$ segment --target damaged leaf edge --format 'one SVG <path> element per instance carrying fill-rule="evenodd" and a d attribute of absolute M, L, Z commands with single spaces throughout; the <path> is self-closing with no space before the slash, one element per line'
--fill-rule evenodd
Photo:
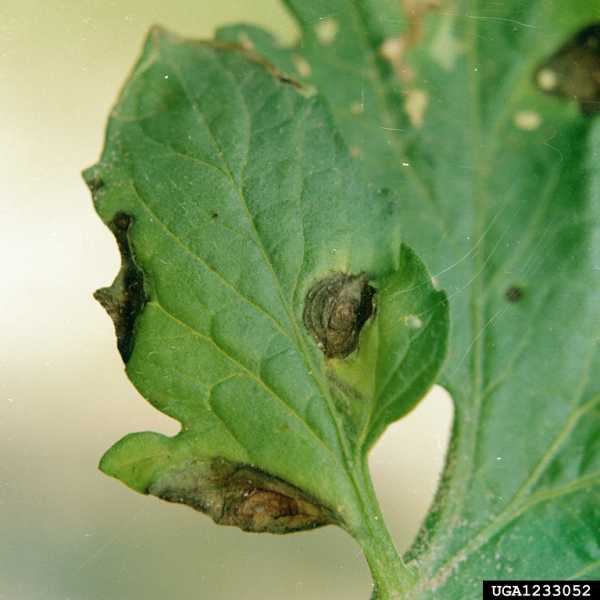
<path fill-rule="evenodd" d="M 148 299 L 144 284 L 144 272 L 136 262 L 131 240 L 131 230 L 134 224 L 134 217 L 124 212 L 117 212 L 107 224 L 114 236 L 121 256 L 121 265 L 118 273 L 110 286 L 100 288 L 94 292 L 93 296 L 107 312 L 113 322 L 117 341 L 117 347 L 124 363 L 128 363 L 134 348 L 136 335 L 136 325 Z M 84 178 L 94 196 L 103 185 L 102 181 L 97 173 L 93 169 L 84 172 Z"/>
<path fill-rule="evenodd" d="M 211 517 L 214 522 L 220 525 L 235 526 L 246 532 L 282 534 L 312 529 L 331 524 L 343 526 L 341 520 L 329 509 L 323 506 L 320 502 L 297 487 L 256 467 L 242 463 L 237 463 L 218 457 L 206 460 L 190 459 L 181 466 L 160 476 L 148 486 L 146 492 L 168 502 L 182 503 Z"/>

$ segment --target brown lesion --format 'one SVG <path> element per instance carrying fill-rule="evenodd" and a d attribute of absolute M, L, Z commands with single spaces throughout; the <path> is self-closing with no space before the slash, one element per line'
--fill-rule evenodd
<path fill-rule="evenodd" d="M 192 461 L 180 469 L 165 474 L 149 487 L 148 492 L 166 501 L 184 504 L 208 515 L 218 524 L 238 527 L 247 532 L 265 532 L 279 534 L 315 528 L 336 522 L 332 513 L 298 488 L 282 480 L 249 466 L 236 464 L 220 459 L 206 461 Z"/>
<path fill-rule="evenodd" d="M 586 115 L 592 115 L 600 111 L 600 23 L 594 23 L 579 31 L 551 56 L 539 66 L 534 75 L 535 83 L 539 89 L 546 93 L 554 96 L 576 100 L 579 104 L 582 112 Z"/>
<path fill-rule="evenodd" d="M 277 491 L 255 487 L 248 487 L 241 493 L 241 500 L 237 493 L 233 498 L 230 506 L 224 512 L 221 524 L 233 525 L 247 531 L 281 533 L 305 529 L 310 529 L 326 523 L 319 518 L 319 510 L 314 510 L 313 505 L 309 504 L 297 497 L 293 497 Z"/>
<path fill-rule="evenodd" d="M 305 325 L 327 358 L 344 358 L 357 348 L 359 335 L 363 326 L 373 313 L 373 298 L 376 292 L 369 284 L 367 274 L 352 275 L 341 273 L 335 273 L 317 282 L 307 294 L 303 318 Z"/>
<path fill-rule="evenodd" d="M 299 90 L 303 90 L 303 85 L 298 81 L 280 72 L 273 68 L 273 73 L 281 83 L 289 85 Z"/>
<path fill-rule="evenodd" d="M 117 340 L 117 346 L 125 364 L 129 359 L 134 347 L 134 328 L 137 317 L 141 312 L 146 302 L 146 296 L 144 290 L 143 273 L 135 262 L 129 238 L 129 233 L 133 223 L 133 217 L 119 211 L 108 225 L 115 236 L 121 256 L 121 268 L 111 286 L 99 289 L 94 293 L 94 297 L 105 309 L 113 321 Z"/>

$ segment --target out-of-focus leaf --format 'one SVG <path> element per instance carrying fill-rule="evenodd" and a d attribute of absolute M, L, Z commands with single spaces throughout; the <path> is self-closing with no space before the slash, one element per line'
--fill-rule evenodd
<path fill-rule="evenodd" d="M 433 509 L 409 557 L 421 574 L 413 597 L 460 599 L 479 598 L 481 579 L 600 577 L 600 352 L 600 244 L 598 224 L 600 205 L 600 130 L 592 117 L 598 100 L 598 3 L 581 0 L 482 1 L 352 0 L 318 1 L 286 0 L 301 29 L 301 43 L 295 48 L 283 48 L 265 32 L 246 27 L 227 28 L 220 35 L 252 46 L 283 70 L 314 86 L 327 101 L 360 169 L 370 179 L 397 192 L 404 237 L 417 251 L 449 294 L 452 326 L 449 360 L 440 381 L 451 391 L 455 406 L 455 424 L 445 472 Z"/>

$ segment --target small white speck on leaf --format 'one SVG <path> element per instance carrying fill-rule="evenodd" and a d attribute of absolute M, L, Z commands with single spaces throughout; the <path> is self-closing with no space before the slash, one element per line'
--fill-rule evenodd
<path fill-rule="evenodd" d="M 413 126 L 417 128 L 423 127 L 424 117 L 429 101 L 429 97 L 425 91 L 418 89 L 414 89 L 406 91 L 406 96 L 405 109 Z"/>
<path fill-rule="evenodd" d="M 358 115 L 363 113 L 364 111 L 364 106 L 363 102 L 361 102 L 357 101 L 352 104 L 350 110 L 353 115 Z"/>
<path fill-rule="evenodd" d="M 385 60 L 389 62 L 398 77 L 405 83 L 411 82 L 414 78 L 414 73 L 410 66 L 404 62 L 404 58 L 407 48 L 407 41 L 403 36 L 386 38 L 379 48 L 379 53 Z"/>
<path fill-rule="evenodd" d="M 336 19 L 329 17 L 321 20 L 315 24 L 314 28 L 317 38 L 321 44 L 328 45 L 334 41 L 337 35 L 339 27 L 338 21 Z"/>
<path fill-rule="evenodd" d="M 396 67 L 401 60 L 405 50 L 405 40 L 401 37 L 393 37 L 385 40 L 381 45 L 379 50 L 382 57 L 388 61 L 394 66 Z"/>
<path fill-rule="evenodd" d="M 528 131 L 532 131 L 540 127 L 542 121 L 540 115 L 536 112 L 527 110 L 525 111 L 520 111 L 515 114 L 514 121 L 517 127 L 524 130 Z"/>
<path fill-rule="evenodd" d="M 298 54 L 294 54 L 292 58 L 296 71 L 303 77 L 309 77 L 312 71 L 311 67 L 307 60 Z"/>
<path fill-rule="evenodd" d="M 419 329 L 423 326 L 423 322 L 418 316 L 414 315 L 407 315 L 404 320 L 407 326 L 412 329 Z"/>
<path fill-rule="evenodd" d="M 465 51 L 465 45 L 458 40 L 453 34 L 454 22 L 456 15 L 449 13 L 440 17 L 440 25 L 432 41 L 430 48 L 430 56 L 444 69 L 448 71 L 452 70 L 457 59 L 460 54 Z"/>
<path fill-rule="evenodd" d="M 557 87 L 558 83 L 558 79 L 556 73 L 552 69 L 546 68 L 542 68 L 539 72 L 537 76 L 537 82 L 540 88 L 545 91 L 552 91 Z"/>
<path fill-rule="evenodd" d="M 248 50 L 252 50 L 254 49 L 254 45 L 252 41 L 249 36 L 245 32 L 241 32 L 238 36 L 238 40 L 240 44 L 244 49 Z"/>
<path fill-rule="evenodd" d="M 407 162 L 403 162 L 401 163 L 403 167 L 409 167 L 410 165 L 411 164 Z"/>

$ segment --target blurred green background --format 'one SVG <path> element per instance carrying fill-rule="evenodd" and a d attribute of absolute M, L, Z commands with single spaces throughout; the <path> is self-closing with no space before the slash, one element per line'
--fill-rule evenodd
<path fill-rule="evenodd" d="M 97 218 L 79 172 L 99 157 L 105 120 L 150 25 L 157 23 L 189 36 L 209 37 L 217 25 L 246 20 L 270 27 L 289 43 L 296 37 L 293 24 L 276 0 L 68 1 L 4 0 L 0 1 L 0 270 L 0 592 L 1 600 L 274 599 L 281 598 L 367 600 L 370 592 L 369 573 L 356 545 L 346 534 L 333 528 L 282 537 L 250 534 L 218 526 L 186 507 L 171 505 L 135 493 L 96 471 L 97 460 L 108 447 L 125 433 L 147 429 L 175 433 L 178 425 L 149 406 L 127 381 L 116 349 L 111 321 L 90 296 L 93 290 L 112 281 L 120 262 L 113 237 Z M 375 481 L 391 531 L 401 549 L 409 545 L 430 503 L 443 460 L 451 414 L 450 400 L 438 388 L 414 412 L 387 432 L 371 458 Z"/>

